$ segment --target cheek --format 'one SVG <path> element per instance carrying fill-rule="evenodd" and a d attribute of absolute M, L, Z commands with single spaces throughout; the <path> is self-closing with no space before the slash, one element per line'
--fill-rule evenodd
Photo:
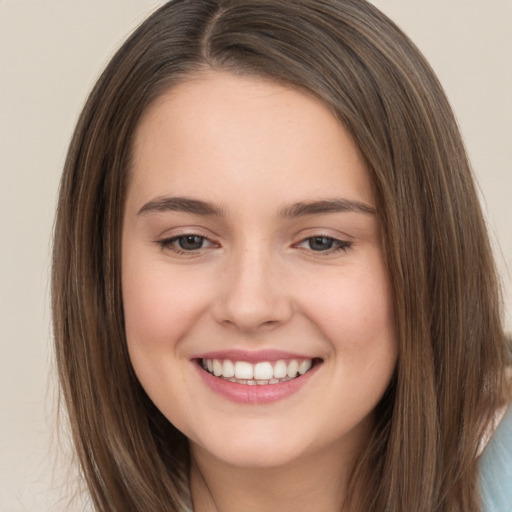
<path fill-rule="evenodd" d="M 122 286 L 127 344 L 131 362 L 138 379 L 148 395 L 165 416 L 179 428 L 183 423 L 184 412 L 189 409 L 187 405 L 190 401 L 188 380 L 191 376 L 187 372 L 189 350 L 186 343 L 182 342 L 194 327 L 209 301 L 204 286 L 200 287 L 193 277 L 185 272 L 173 272 L 171 266 L 164 261 L 149 258 L 149 262 L 126 250 L 123 265 Z"/>
<path fill-rule="evenodd" d="M 173 272 L 171 266 L 159 261 L 146 263 L 128 254 L 123 265 L 123 297 L 126 334 L 130 351 L 157 352 L 161 350 L 180 350 L 180 341 L 193 326 L 208 304 L 208 291 L 193 273 L 181 272 Z"/>
<path fill-rule="evenodd" d="M 394 337 L 394 317 L 392 299 L 387 281 L 382 273 L 368 272 L 359 272 L 343 276 L 338 280 L 334 279 L 327 281 L 322 288 L 322 292 L 318 291 L 310 299 L 311 308 L 318 319 L 317 324 L 330 335 L 326 336 L 334 342 L 338 339 L 345 340 L 346 348 L 350 350 L 352 343 L 359 347 L 364 343 L 384 337 Z"/>
<path fill-rule="evenodd" d="M 365 386 L 370 394 L 377 396 L 385 391 L 395 366 L 397 357 L 397 346 L 392 295 L 386 273 L 378 258 L 370 264 L 352 267 L 349 271 L 340 270 L 338 275 L 327 278 L 322 283 L 316 282 L 316 287 L 309 286 L 309 290 L 315 290 L 310 296 L 307 307 L 311 318 L 331 347 L 332 370 L 336 378 L 349 388 Z"/>

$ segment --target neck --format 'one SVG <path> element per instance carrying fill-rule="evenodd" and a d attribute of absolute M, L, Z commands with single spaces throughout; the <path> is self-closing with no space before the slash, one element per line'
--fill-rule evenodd
<path fill-rule="evenodd" d="M 243 468 L 227 465 L 199 447 L 191 445 L 191 491 L 195 512 L 260 512 L 309 512 L 313 510 L 322 510 L 322 512 L 350 512 L 344 505 L 350 472 L 357 453 L 345 453 L 329 448 L 312 456 L 305 456 L 300 460 L 279 467 L 263 468 Z"/>

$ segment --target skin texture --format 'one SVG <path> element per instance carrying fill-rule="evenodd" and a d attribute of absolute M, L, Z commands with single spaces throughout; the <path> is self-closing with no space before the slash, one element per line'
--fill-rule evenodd
<path fill-rule="evenodd" d="M 391 380 L 397 357 L 392 304 L 371 183 L 361 157 L 350 136 L 321 102 L 305 93 L 266 81 L 209 71 L 177 86 L 160 97 L 144 115 L 137 130 L 124 219 L 122 271 L 126 332 L 131 360 L 141 384 L 162 413 L 190 439 L 192 459 L 192 493 L 197 511 L 203 511 L 309 510 L 339 511 L 348 468 L 367 439 L 373 410 Z M 290 396 L 267 404 L 235 403 L 204 385 L 195 358 L 211 351 L 239 350 L 254 353 L 265 350 L 283 350 L 321 361 L 306 383 Z M 289 205 L 341 199 L 364 205 L 366 209 L 294 215 Z M 157 209 L 154 203 L 170 197 L 200 200 L 215 206 L 216 214 Z M 198 236 L 198 250 L 184 250 L 179 244 L 185 234 Z M 313 250 L 312 237 L 326 237 L 320 250 Z"/>

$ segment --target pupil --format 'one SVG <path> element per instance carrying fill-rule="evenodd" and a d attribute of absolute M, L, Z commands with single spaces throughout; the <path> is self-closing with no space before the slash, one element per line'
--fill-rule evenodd
<path fill-rule="evenodd" d="M 310 239 L 309 244 L 311 249 L 315 251 L 319 251 L 328 250 L 332 248 L 333 244 L 333 239 L 326 237 L 314 237 Z"/>
<path fill-rule="evenodd" d="M 203 239 L 202 237 L 194 235 L 188 236 L 183 236 L 179 238 L 179 245 L 181 249 L 188 250 L 197 250 L 202 247 Z"/>

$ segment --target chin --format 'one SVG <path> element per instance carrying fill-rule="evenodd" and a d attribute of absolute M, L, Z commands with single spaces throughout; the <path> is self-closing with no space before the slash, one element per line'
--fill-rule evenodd
<path fill-rule="evenodd" d="M 300 443 L 288 435 L 282 434 L 273 434 L 266 430 L 262 430 L 252 435 L 250 431 L 246 431 L 242 434 L 210 436 L 206 443 L 198 443 L 191 441 L 191 453 L 200 453 L 213 458 L 224 464 L 241 468 L 253 469 L 274 468 L 284 466 L 298 460 L 305 455 L 303 447 L 305 443 Z"/>

